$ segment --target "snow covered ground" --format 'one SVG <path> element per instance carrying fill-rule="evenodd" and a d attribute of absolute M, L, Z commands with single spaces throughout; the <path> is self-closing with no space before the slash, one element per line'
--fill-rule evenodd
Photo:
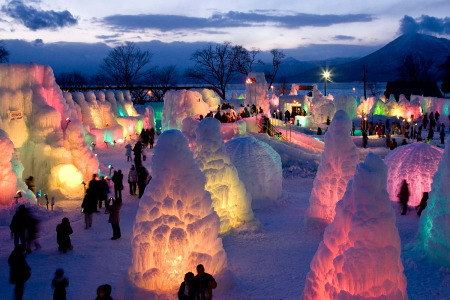
<path fill-rule="evenodd" d="M 311 174 L 301 177 L 299 173 L 283 180 L 283 195 L 281 205 L 254 211 L 255 217 L 262 225 L 258 231 L 235 231 L 223 236 L 223 245 L 228 257 L 228 267 L 234 276 L 234 287 L 224 289 L 224 283 L 218 282 L 218 287 L 214 294 L 214 299 L 268 299 L 299 299 L 303 290 L 310 263 L 322 238 L 323 228 L 304 229 L 304 215 L 307 208 L 314 178 Z M 137 197 L 128 195 L 128 186 L 125 182 L 123 206 L 121 212 L 122 239 L 111 241 L 112 233 L 107 214 L 101 213 L 95 214 L 92 228 L 84 230 L 84 217 L 80 210 L 81 200 L 65 201 L 53 212 L 48 212 L 44 209 L 35 212 L 42 218 L 42 228 L 40 242 L 43 248 L 27 256 L 27 260 L 32 269 L 32 276 L 25 286 L 24 300 L 52 299 L 51 281 L 57 268 L 63 268 L 69 280 L 68 299 L 74 300 L 94 299 L 96 295 L 96 287 L 102 284 L 111 284 L 113 288 L 112 297 L 116 299 L 131 299 L 130 294 L 124 294 L 127 284 L 127 271 L 131 263 L 131 244 L 132 228 L 139 201 Z M 414 246 L 418 229 L 418 218 L 413 207 L 406 216 L 400 216 L 400 209 L 396 203 L 392 203 L 397 215 L 397 224 L 402 244 L 402 259 L 407 279 L 407 288 L 409 299 L 413 300 L 430 299 L 450 299 L 450 269 L 433 265 Z M 12 299 L 13 287 L 8 281 L 9 269 L 7 261 L 13 246 L 8 225 L 14 211 L 0 215 L 0 299 Z M 116 170 L 120 169 L 127 175 L 131 162 L 126 162 L 125 149 L 120 144 L 109 148 L 96 150 L 100 162 L 105 166 L 112 164 Z M 56 226 L 64 216 L 69 218 L 74 232 L 71 237 L 75 249 L 65 255 L 57 251 L 56 236 Z M 361 150 L 361 159 L 370 150 L 383 154 L 387 153 L 382 147 Z M 151 158 L 143 164 L 150 168 Z"/>

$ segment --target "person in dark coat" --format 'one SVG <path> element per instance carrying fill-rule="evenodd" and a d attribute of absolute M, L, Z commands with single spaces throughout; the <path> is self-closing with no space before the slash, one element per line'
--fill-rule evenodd
<path fill-rule="evenodd" d="M 390 147 L 390 150 L 395 150 L 393 149 L 397 148 L 397 143 L 395 139 L 392 139 Z"/>
<path fill-rule="evenodd" d="M 123 175 L 121 170 L 116 171 L 118 172 L 115 171 L 111 179 L 112 179 L 114 186 L 115 199 L 116 198 L 122 198 L 123 182 Z"/>
<path fill-rule="evenodd" d="M 200 263 L 197 267 L 197 274 L 194 278 L 196 297 L 197 300 L 211 300 L 213 297 L 212 290 L 216 288 L 217 284 L 213 276 L 205 272 L 204 266 Z"/>
<path fill-rule="evenodd" d="M 130 172 L 129 170 L 128 177 L 129 189 L 130 195 L 136 195 L 136 189 L 138 178 L 138 174 L 136 169 L 134 165 L 131 165 Z"/>
<path fill-rule="evenodd" d="M 139 167 L 142 165 L 142 156 L 141 158 L 142 152 L 142 143 L 138 141 L 135 145 L 133 149 L 133 152 L 135 156 L 134 158 L 134 162 L 137 169 Z"/>
<path fill-rule="evenodd" d="M 139 192 L 139 199 L 141 198 L 144 192 L 145 188 L 152 178 L 147 169 L 143 166 L 142 166 L 138 168 L 138 183 L 137 181 Z"/>
<path fill-rule="evenodd" d="M 318 127 L 317 131 L 317 135 L 322 135 L 322 131 L 321 127 Z"/>
<path fill-rule="evenodd" d="M 64 253 L 68 253 L 66 252 L 73 249 L 70 236 L 73 232 L 69 219 L 66 217 L 64 217 L 61 222 L 61 223 L 57 225 L 56 230 L 57 234 L 57 238 L 58 250 L 62 251 Z"/>
<path fill-rule="evenodd" d="M 122 199 L 120 198 L 110 198 L 106 204 L 106 208 L 108 209 L 109 213 L 109 218 L 108 222 L 112 224 L 111 225 L 113 230 L 113 236 L 110 240 L 115 240 L 120 238 L 121 236 L 121 232 L 119 224 L 120 218 L 120 210 L 122 206 Z"/>
<path fill-rule="evenodd" d="M 26 241 L 26 233 L 28 218 L 28 211 L 23 203 L 18 208 L 12 219 L 10 226 L 10 229 L 12 234 L 14 238 L 14 246 L 16 247 L 20 244 L 18 243 L 25 245 Z"/>
<path fill-rule="evenodd" d="M 185 274 L 184 280 L 181 284 L 178 293 L 178 299 L 181 300 L 195 300 L 194 278 L 195 277 L 193 273 L 189 272 Z"/>
<path fill-rule="evenodd" d="M 31 274 L 31 269 L 27 263 L 25 253 L 24 255 L 25 249 L 25 244 L 21 244 L 14 248 L 8 259 L 8 263 L 10 267 L 10 283 L 15 285 L 14 292 L 14 300 L 20 300 L 23 298 L 25 282 L 30 278 Z"/>
<path fill-rule="evenodd" d="M 429 193 L 424 191 L 423 196 L 419 204 L 416 208 L 418 209 L 417 214 L 419 216 L 421 216 L 422 211 L 427 207 L 427 201 L 429 197 Z"/>
<path fill-rule="evenodd" d="M 125 147 L 126 151 L 125 155 L 127 156 L 127 161 L 131 161 L 132 159 L 131 154 L 132 156 L 132 146 L 129 144 L 128 143 Z"/>
<path fill-rule="evenodd" d="M 98 177 L 98 174 L 93 174 L 93 178 L 89 181 L 88 188 L 89 189 L 91 193 L 91 197 L 93 197 L 97 203 L 98 202 L 100 202 L 100 194 L 101 186 L 100 188 L 101 183 Z M 95 212 L 98 212 L 97 208 L 96 207 Z M 101 203 L 99 203 L 99 207 L 101 207 L 100 204 Z M 87 194 L 87 189 L 86 192 Z"/>
<path fill-rule="evenodd" d="M 26 252 L 27 254 L 32 253 L 32 246 L 34 246 L 34 250 L 37 250 L 41 248 L 41 246 L 38 240 L 40 228 L 40 220 L 29 211 L 28 214 L 26 234 Z"/>
<path fill-rule="evenodd" d="M 440 134 L 441 145 L 442 144 L 444 144 L 445 137 L 445 133 L 444 129 L 441 129 Z"/>
<path fill-rule="evenodd" d="M 54 290 L 53 296 L 53 300 L 66 300 L 66 288 L 69 284 L 68 278 L 64 276 L 64 270 L 60 268 L 55 271 L 55 275 L 53 279 L 51 284 Z"/>
<path fill-rule="evenodd" d="M 95 191 L 91 190 L 91 188 L 86 189 L 86 194 L 83 200 L 81 208 L 82 208 L 82 212 L 85 214 L 85 229 L 89 229 L 92 225 L 92 221 L 93 217 L 92 218 L 93 213 L 97 211 L 97 200 Z"/>
<path fill-rule="evenodd" d="M 368 141 L 368 137 L 366 132 L 364 131 L 362 135 L 363 143 L 363 148 L 367 148 Z"/>
<path fill-rule="evenodd" d="M 111 285 L 107 284 L 103 284 L 105 285 L 100 285 L 97 289 L 97 298 L 96 296 L 95 300 L 113 300 L 113 298 L 111 296 L 112 289 Z"/>
<path fill-rule="evenodd" d="M 402 211 L 401 215 L 405 215 L 407 211 L 408 203 L 410 194 L 409 190 L 409 186 L 406 180 L 404 179 L 401 186 L 400 190 L 397 196 L 399 199 L 399 201 L 402 206 Z"/>
<path fill-rule="evenodd" d="M 107 201 L 108 197 L 108 195 L 110 192 L 110 188 L 108 182 L 107 182 L 105 177 L 102 177 L 99 181 L 98 185 L 99 191 L 98 208 L 101 209 L 102 207 L 102 203 Z"/>

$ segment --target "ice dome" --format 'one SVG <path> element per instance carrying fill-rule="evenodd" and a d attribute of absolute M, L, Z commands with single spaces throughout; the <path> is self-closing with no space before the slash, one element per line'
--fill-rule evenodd
<path fill-rule="evenodd" d="M 210 193 L 205 190 L 206 180 L 188 146 L 188 142 L 179 130 L 166 130 L 161 134 L 155 147 L 152 159 L 152 179 L 147 187 L 144 196 L 140 201 L 133 230 L 132 245 L 132 263 L 129 269 L 129 278 L 136 286 L 149 290 L 154 290 L 160 293 L 168 292 L 173 293 L 183 280 L 185 273 L 194 270 L 198 264 L 203 264 L 206 270 L 213 275 L 218 274 L 226 268 L 226 254 L 222 245 L 222 241 L 218 236 L 220 221 L 218 215 L 213 209 Z"/>
<path fill-rule="evenodd" d="M 310 265 L 311 270 L 307 276 L 302 300 L 346 300 L 350 299 L 369 300 L 377 299 L 390 300 L 404 300 L 408 299 L 406 291 L 406 278 L 403 272 L 404 268 L 400 257 L 401 251 L 401 244 L 399 235 L 396 225 L 396 218 L 386 188 L 387 168 L 379 156 L 370 152 L 363 163 L 358 164 L 354 178 L 349 183 L 342 199 L 336 204 L 336 215 L 332 223 L 326 227 L 323 239 Z"/>
<path fill-rule="evenodd" d="M 253 137 L 241 137 L 230 140 L 226 144 L 226 148 L 231 160 L 238 171 L 239 177 L 244 183 L 247 190 L 252 196 L 252 208 L 255 209 L 266 207 L 278 202 L 277 200 L 281 197 L 282 191 L 282 165 L 280 156 L 271 146 L 264 142 L 260 141 Z"/>
<path fill-rule="evenodd" d="M 433 180 L 433 176 L 437 170 L 439 161 L 443 155 L 443 150 L 434 146 L 420 142 L 416 142 L 404 146 L 398 147 L 387 155 L 384 160 L 388 168 L 387 190 L 392 201 L 398 201 L 397 195 L 399 191 L 401 184 L 404 178 L 409 183 L 410 195 L 408 205 L 413 206 L 417 206 L 422 198 L 423 192 L 430 192 Z"/>
<path fill-rule="evenodd" d="M 423 247 L 428 256 L 436 263 L 450 268 L 450 184 L 450 137 L 445 140 L 445 150 L 438 165 L 438 168 L 433 178 L 430 195 L 427 208 L 423 212 L 419 224 L 419 237 Z"/>

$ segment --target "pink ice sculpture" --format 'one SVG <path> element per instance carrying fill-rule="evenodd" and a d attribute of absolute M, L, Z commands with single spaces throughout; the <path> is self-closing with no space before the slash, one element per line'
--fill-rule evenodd
<path fill-rule="evenodd" d="M 373 299 L 393 300 L 408 299 L 406 291 L 406 278 L 403 272 L 403 266 L 400 258 L 401 250 L 401 245 L 398 231 L 395 224 L 395 216 L 386 189 L 387 168 L 379 156 L 370 152 L 363 163 L 358 164 L 354 179 L 350 181 L 344 196 L 336 205 L 336 215 L 332 223 L 326 228 L 323 239 L 310 265 L 311 269 L 307 276 L 302 300 Z"/>

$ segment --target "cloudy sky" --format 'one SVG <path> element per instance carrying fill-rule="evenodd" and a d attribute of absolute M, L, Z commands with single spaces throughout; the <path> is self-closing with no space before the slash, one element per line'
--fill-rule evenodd
<path fill-rule="evenodd" d="M 189 42 L 207 41 L 216 42 L 230 41 L 250 49 L 254 47 L 262 50 L 295 48 L 311 44 L 382 45 L 392 40 L 401 33 L 418 31 L 446 37 L 450 36 L 450 0 L 351 0 L 329 1 L 319 0 L 311 1 L 247 0 L 243 1 L 231 0 L 148 0 L 75 0 L 71 1 L 51 0 L 34 0 L 24 1 L 1 1 L 0 18 L 0 39 L 21 39 L 29 41 L 42 40 L 45 44 L 63 41 L 93 43 L 102 42 L 112 46 L 128 41 L 141 42 L 155 40 L 166 42 L 180 41 Z"/>

